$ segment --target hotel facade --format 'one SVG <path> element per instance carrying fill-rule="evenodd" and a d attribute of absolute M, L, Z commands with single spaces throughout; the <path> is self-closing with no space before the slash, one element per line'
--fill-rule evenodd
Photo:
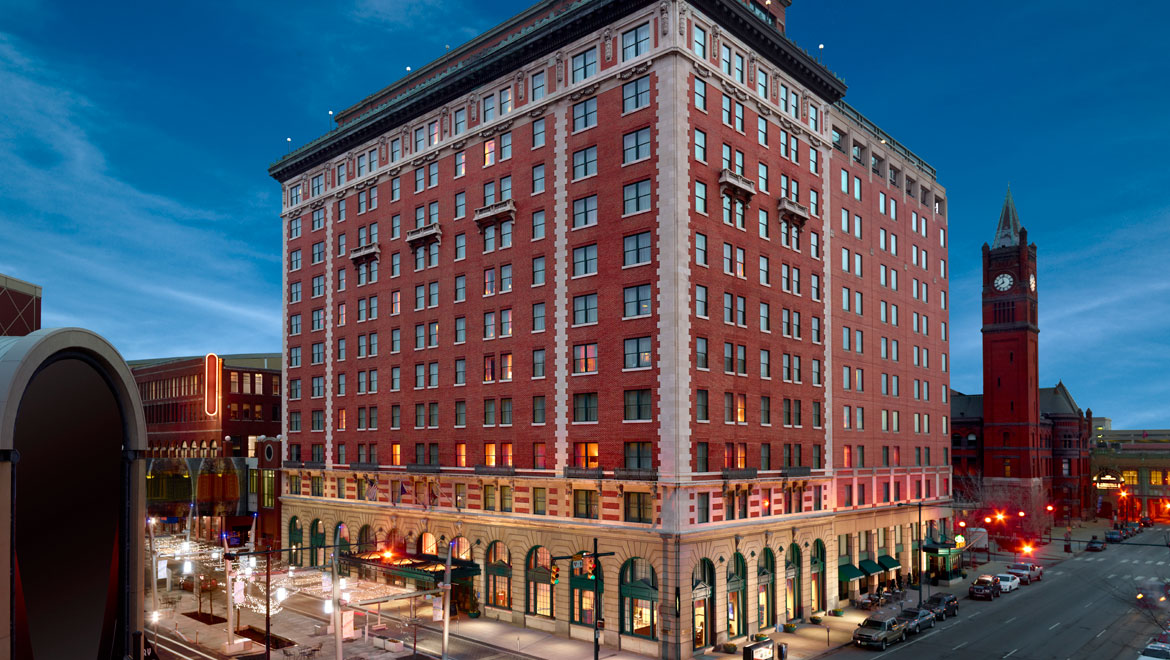
<path fill-rule="evenodd" d="M 295 562 L 321 564 L 331 543 L 425 557 L 452 551 L 477 567 L 461 587 L 464 608 L 475 595 L 483 615 L 586 640 L 604 619 L 603 644 L 666 658 L 680 658 L 832 608 L 877 585 L 917 571 L 918 543 L 945 556 L 951 530 L 947 340 L 946 195 L 931 167 L 843 101 L 845 84 L 784 36 L 786 1 L 593 2 L 545 1 L 339 114 L 337 128 L 270 166 L 283 192 L 284 361 L 282 537 Z M 552 559 L 592 550 L 595 537 L 604 557 L 595 569 Z"/>

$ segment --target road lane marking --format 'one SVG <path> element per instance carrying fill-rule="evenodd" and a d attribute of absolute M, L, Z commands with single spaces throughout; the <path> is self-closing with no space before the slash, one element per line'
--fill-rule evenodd
<path fill-rule="evenodd" d="M 1015 649 L 1014 649 L 1002 657 L 1005 658 L 1009 657 L 1015 653 L 1018 649 L 1019 648 Z"/>
<path fill-rule="evenodd" d="M 1095 638 L 1098 638 L 1105 633 L 1107 629 L 1104 629 L 1096 635 Z"/>
<path fill-rule="evenodd" d="M 1143 576 L 1138 576 L 1133 579 L 1136 581 L 1140 581 L 1145 579 L 1145 577 Z"/>
<path fill-rule="evenodd" d="M 1058 622 L 1054 624 L 1047 630 L 1052 630 L 1059 626 L 1060 624 L 1060 622 Z"/>
<path fill-rule="evenodd" d="M 1107 579 L 1111 579 L 1117 576 L 1115 575 L 1117 574 L 1111 574 L 1107 576 Z"/>
<path fill-rule="evenodd" d="M 1147 560 L 1145 563 L 1148 565 L 1153 563 L 1153 560 Z"/>
<path fill-rule="evenodd" d="M 1158 561 L 1157 564 L 1158 565 L 1160 566 L 1165 564 L 1165 562 L 1163 561 Z"/>
<path fill-rule="evenodd" d="M 970 642 L 964 642 L 954 647 L 953 648 L 952 650 L 957 650 L 967 645 Z"/>
<path fill-rule="evenodd" d="M 1014 616 L 1008 619 L 1003 622 L 1005 624 L 1009 623 L 1017 618 L 1017 617 Z"/>

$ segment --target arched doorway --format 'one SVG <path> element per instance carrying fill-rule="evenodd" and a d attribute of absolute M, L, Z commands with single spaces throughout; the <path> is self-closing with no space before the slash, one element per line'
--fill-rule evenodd
<path fill-rule="evenodd" d="M 693 648 L 698 649 L 712 645 L 714 637 L 714 631 L 710 628 L 714 611 L 715 579 L 714 565 L 709 559 L 703 558 L 695 567 L 692 574 L 692 624 Z"/>
<path fill-rule="evenodd" d="M 471 545 L 469 541 L 466 537 L 459 536 L 454 539 L 451 544 L 454 559 L 468 560 L 468 561 L 472 560 Z"/>
<path fill-rule="evenodd" d="M 757 591 L 758 619 L 760 630 L 776 626 L 775 595 L 776 577 L 775 556 L 771 548 L 765 548 L 761 553 L 757 571 Z"/>
<path fill-rule="evenodd" d="M 570 567 L 570 622 L 577 625 L 593 626 L 595 620 L 598 603 L 604 592 L 604 586 L 603 575 L 599 564 L 593 564 L 591 559 L 584 557 L 579 568 L 575 567 Z"/>
<path fill-rule="evenodd" d="M 433 533 L 425 532 L 420 535 L 417 550 L 419 554 L 438 556 L 438 545 L 437 540 Z"/>
<path fill-rule="evenodd" d="M 333 544 L 335 545 L 334 552 L 338 553 L 338 557 L 345 556 L 351 552 L 348 527 L 342 522 L 338 522 L 335 527 Z M 349 565 L 338 562 L 338 572 L 343 575 L 350 575 Z"/>
<path fill-rule="evenodd" d="M 746 562 L 742 554 L 737 551 L 728 566 L 727 581 L 727 621 L 728 639 L 734 639 L 746 635 L 747 627 L 747 620 L 746 607 L 747 603 L 746 592 L 746 579 L 747 575 Z"/>
<path fill-rule="evenodd" d="M 487 605 L 505 609 L 511 609 L 511 587 L 512 569 L 510 552 L 505 544 L 500 541 L 492 541 L 487 548 L 485 564 Z"/>
<path fill-rule="evenodd" d="M 291 516 L 289 523 L 288 539 L 289 557 L 289 561 L 290 565 L 297 566 L 303 565 L 303 530 L 300 522 L 297 516 Z"/>
<path fill-rule="evenodd" d="M 622 567 L 619 579 L 620 611 L 620 633 L 650 639 L 656 639 L 657 626 L 658 588 L 655 569 L 645 558 L 636 557 L 628 560 Z"/>
<path fill-rule="evenodd" d="M 801 576 L 801 552 L 798 545 L 794 542 L 789 547 L 786 557 L 786 619 L 790 621 L 802 618 L 801 591 L 802 587 Z"/>
<path fill-rule="evenodd" d="M 813 543 L 810 566 L 810 584 L 811 590 L 810 605 L 813 612 L 820 612 L 826 610 L 825 601 L 825 568 L 826 548 L 822 540 L 818 539 Z"/>
<path fill-rule="evenodd" d="M 325 530 L 323 522 L 319 519 L 314 519 L 310 526 L 310 566 L 321 566 L 325 565 Z"/>
<path fill-rule="evenodd" d="M 526 583 L 526 613 L 551 618 L 555 617 L 551 568 L 552 566 L 551 553 L 544 546 L 536 546 L 529 551 L 526 563 L 525 579 Z"/>

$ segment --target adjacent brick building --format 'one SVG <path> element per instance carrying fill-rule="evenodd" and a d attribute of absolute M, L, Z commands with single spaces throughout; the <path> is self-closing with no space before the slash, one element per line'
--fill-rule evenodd
<path fill-rule="evenodd" d="M 983 245 L 983 395 L 968 395 L 954 391 L 951 404 L 953 421 L 952 438 L 954 468 L 963 500 L 980 502 L 981 513 L 1011 512 L 1010 533 L 1040 534 L 1062 518 L 1079 517 L 1092 512 L 1090 480 L 1090 445 L 1091 411 L 1082 411 L 1062 382 L 1051 388 L 1039 388 L 1037 246 L 1027 242 L 1027 230 L 1022 227 L 1009 189 L 1003 206 L 993 243 Z"/>
<path fill-rule="evenodd" d="M 358 550 L 384 546 L 412 555 L 443 554 L 447 544 L 479 574 L 459 587 L 478 596 L 486 616 L 589 639 L 596 618 L 605 617 L 605 644 L 675 659 L 833 607 L 841 600 L 914 568 L 919 510 L 895 505 L 920 503 L 931 547 L 946 547 L 949 512 L 930 505 L 949 499 L 946 196 L 930 166 L 843 101 L 844 84 L 784 36 L 785 2 L 762 4 L 725 0 L 667 3 L 545 1 L 338 115 L 338 127 L 269 168 L 283 190 L 285 326 L 285 543 L 296 562 L 323 564 L 326 544 L 353 542 Z M 564 564 L 568 579 L 554 585 L 552 558 L 590 549 L 594 539 L 614 556 L 600 562 L 601 602 L 584 574 Z"/>
<path fill-rule="evenodd" d="M 279 354 L 208 355 L 204 356 L 136 360 L 129 363 L 139 387 L 148 434 L 147 500 L 148 514 L 157 520 L 157 531 L 180 532 L 190 528 L 193 537 L 215 540 L 224 532 L 246 542 L 255 514 L 257 539 L 280 545 L 279 491 L 281 482 L 275 448 L 269 447 L 269 465 L 263 465 L 267 438 L 278 438 L 281 430 L 281 363 Z"/>
<path fill-rule="evenodd" d="M 0 274 L 0 336 L 24 336 L 41 328 L 42 287 Z"/>

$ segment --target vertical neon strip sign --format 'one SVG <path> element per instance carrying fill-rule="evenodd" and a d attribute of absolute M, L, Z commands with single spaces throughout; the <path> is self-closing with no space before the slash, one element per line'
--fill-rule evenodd
<path fill-rule="evenodd" d="M 220 360 L 217 355 L 210 353 L 205 357 L 205 390 L 204 394 L 205 412 L 209 417 L 216 417 L 219 412 L 221 382 L 220 381 L 221 373 Z"/>

